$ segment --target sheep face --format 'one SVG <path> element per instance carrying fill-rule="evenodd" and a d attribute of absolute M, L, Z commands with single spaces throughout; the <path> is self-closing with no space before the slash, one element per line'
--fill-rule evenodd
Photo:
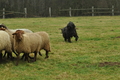
<path fill-rule="evenodd" d="M 16 32 L 12 34 L 14 39 L 15 37 L 17 41 L 21 41 L 23 37 L 24 31 L 20 30 L 17 30 Z"/>

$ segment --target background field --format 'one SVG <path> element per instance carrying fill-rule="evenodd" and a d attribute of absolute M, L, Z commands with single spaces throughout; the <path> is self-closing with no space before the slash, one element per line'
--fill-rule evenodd
<path fill-rule="evenodd" d="M 29 63 L 25 61 L 21 60 L 20 61 L 18 66 L 15 66 L 15 64 L 16 60 L 12 61 L 6 59 L 2 59 L 4 60 L 0 62 L 0 80 L 119 80 L 120 78 L 120 49 L 120 38 L 119 40 L 120 32 L 120 16 L 102 16 L 98 17 L 65 17 L 45 18 L 25 18 L 5 19 L 0 19 L 0 23 L 4 23 L 7 27 L 11 29 L 22 28 L 26 28 L 31 30 L 34 32 L 41 31 L 45 31 L 50 35 L 51 45 L 51 51 L 49 55 L 49 59 L 44 59 L 45 55 L 45 51 L 42 51 L 43 56 L 37 56 L 37 60 L 38 61 Z M 62 27 L 66 26 L 69 21 L 73 21 L 78 29 L 77 30 L 79 36 L 79 40 L 76 42 L 73 37 L 72 39 L 72 43 L 64 42 L 63 38 L 59 29 L 60 28 L 64 28 Z"/>

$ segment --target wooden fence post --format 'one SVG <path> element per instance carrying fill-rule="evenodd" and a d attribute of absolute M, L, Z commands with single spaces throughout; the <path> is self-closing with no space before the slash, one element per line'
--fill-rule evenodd
<path fill-rule="evenodd" d="M 26 19 L 27 17 L 27 8 L 24 8 L 25 16 Z"/>
<path fill-rule="evenodd" d="M 114 16 L 114 6 L 112 4 L 112 16 Z"/>
<path fill-rule="evenodd" d="M 51 18 L 51 7 L 49 7 L 49 15 Z"/>
<path fill-rule="evenodd" d="M 3 19 L 5 19 L 5 8 L 3 8 Z"/>
<path fill-rule="evenodd" d="M 92 16 L 94 16 L 94 6 L 92 6 Z"/>
<path fill-rule="evenodd" d="M 69 16 L 71 17 L 72 16 L 71 13 L 71 6 L 69 9 Z"/>

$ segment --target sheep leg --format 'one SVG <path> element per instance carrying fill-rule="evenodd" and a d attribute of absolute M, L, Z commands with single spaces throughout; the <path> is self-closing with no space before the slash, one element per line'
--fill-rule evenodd
<path fill-rule="evenodd" d="M 14 51 L 13 51 L 17 57 L 18 54 Z"/>
<path fill-rule="evenodd" d="M 17 66 L 19 61 L 20 53 L 18 53 L 17 58 L 16 66 Z"/>
<path fill-rule="evenodd" d="M 48 55 L 48 51 L 46 51 L 46 55 L 45 59 L 49 57 Z"/>
<path fill-rule="evenodd" d="M 21 59 L 26 58 L 24 60 L 29 62 L 29 58 L 28 60 L 29 54 L 28 53 L 24 53 Z"/>
<path fill-rule="evenodd" d="M 22 61 L 23 59 L 25 56 L 25 55 L 24 53 L 21 59 Z M 34 59 L 34 58 L 28 55 L 28 56 L 30 59 Z M 25 59 L 24 59 L 25 61 L 27 60 Z"/>
<path fill-rule="evenodd" d="M 34 61 L 36 61 L 37 53 L 36 51 L 34 54 Z"/>
<path fill-rule="evenodd" d="M 7 54 L 7 58 L 9 58 L 9 56 L 6 51 L 5 52 L 3 56 L 4 58 L 6 55 Z"/>
<path fill-rule="evenodd" d="M 12 52 L 8 52 L 6 50 L 5 53 L 3 57 L 5 57 L 7 53 L 7 58 L 9 59 L 10 57 L 12 61 L 14 58 L 12 55 Z"/>
<path fill-rule="evenodd" d="M 39 55 L 42 56 L 41 52 L 39 52 Z"/>
<path fill-rule="evenodd" d="M 2 53 L 0 53 L 0 60 L 2 60 Z"/>
<path fill-rule="evenodd" d="M 25 56 L 25 54 L 23 54 L 21 58 L 22 61 Z"/>
<path fill-rule="evenodd" d="M 3 56 L 4 57 L 5 57 L 7 53 L 6 50 Z"/>
<path fill-rule="evenodd" d="M 30 59 L 34 59 L 34 58 L 28 55 L 28 56 Z"/>
<path fill-rule="evenodd" d="M 29 53 L 27 53 L 25 54 L 25 58 L 29 63 L 28 55 L 29 57 Z"/>
<path fill-rule="evenodd" d="M 24 57 L 25 57 L 24 61 L 28 61 L 27 53 L 26 55 L 24 52 Z"/>
<path fill-rule="evenodd" d="M 14 58 L 12 55 L 12 52 L 8 52 L 8 58 L 11 58 L 12 61 Z"/>

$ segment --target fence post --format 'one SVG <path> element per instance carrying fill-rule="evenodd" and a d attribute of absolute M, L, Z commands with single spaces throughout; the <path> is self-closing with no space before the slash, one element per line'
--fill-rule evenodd
<path fill-rule="evenodd" d="M 24 8 L 25 15 L 25 19 L 27 16 L 27 8 Z"/>
<path fill-rule="evenodd" d="M 5 8 L 3 8 L 3 19 L 5 19 Z"/>
<path fill-rule="evenodd" d="M 51 18 L 51 7 L 49 7 L 49 15 Z"/>
<path fill-rule="evenodd" d="M 92 16 L 94 16 L 94 6 L 92 6 Z"/>
<path fill-rule="evenodd" d="M 114 6 L 112 4 L 112 16 L 114 16 Z"/>
<path fill-rule="evenodd" d="M 71 13 L 71 6 L 69 9 L 69 16 L 71 17 L 72 16 Z"/>

